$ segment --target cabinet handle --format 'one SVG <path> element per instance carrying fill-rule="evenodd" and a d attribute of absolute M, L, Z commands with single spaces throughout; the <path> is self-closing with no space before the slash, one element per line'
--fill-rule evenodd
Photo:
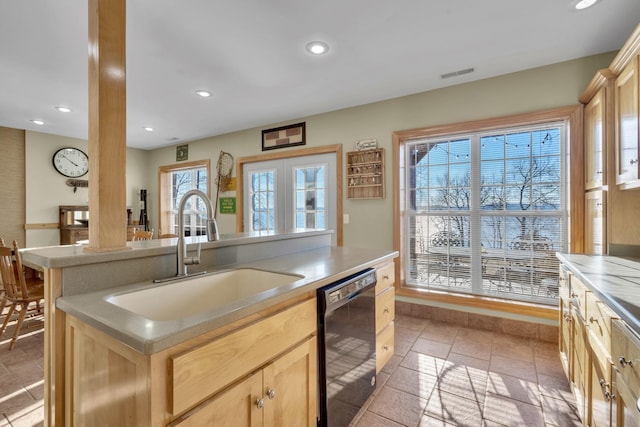
<path fill-rule="evenodd" d="M 276 395 L 276 394 L 275 390 L 270 388 L 267 392 L 267 397 L 268 395 L 269 399 L 274 399 Z"/>
<path fill-rule="evenodd" d="M 579 295 L 576 293 L 572 293 L 571 296 L 573 298 L 577 298 Z"/>
<path fill-rule="evenodd" d="M 589 322 L 594 323 L 594 322 L 597 323 L 598 321 L 598 319 L 593 316 L 590 316 L 589 321 Z"/>
<path fill-rule="evenodd" d="M 619 358 L 619 362 L 622 367 L 625 367 L 626 365 L 630 366 L 634 365 L 633 364 L 631 360 L 627 360 L 624 356 L 622 356 Z"/>
<path fill-rule="evenodd" d="M 257 408 L 262 409 L 264 405 L 264 400 L 262 398 L 258 398 L 255 403 L 257 407 Z"/>
<path fill-rule="evenodd" d="M 638 163 L 638 159 L 631 159 L 630 161 L 630 165 L 634 165 L 634 164 Z"/>
<path fill-rule="evenodd" d="M 596 170 L 596 174 L 601 174 L 604 172 L 602 170 L 598 170 L 597 172 Z"/>
<path fill-rule="evenodd" d="M 572 320 L 570 314 L 566 313 L 565 313 L 563 317 L 566 322 L 571 322 Z"/>
<path fill-rule="evenodd" d="M 385 280 L 389 280 L 390 278 L 390 276 L 388 275 L 383 275 L 383 279 Z"/>
<path fill-rule="evenodd" d="M 383 311 L 385 313 L 390 313 L 390 309 L 387 307 L 385 307 Z"/>
<path fill-rule="evenodd" d="M 384 347 L 383 345 L 383 350 L 388 351 L 389 350 L 389 346 L 385 345 Z"/>
<path fill-rule="evenodd" d="M 605 391 L 604 395 L 605 401 L 609 402 L 615 398 L 615 396 L 608 391 Z"/>

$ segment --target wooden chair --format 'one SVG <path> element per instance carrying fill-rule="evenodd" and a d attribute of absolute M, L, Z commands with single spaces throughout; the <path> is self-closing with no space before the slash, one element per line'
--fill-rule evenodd
<path fill-rule="evenodd" d="M 6 293 L 6 299 L 10 303 L 9 310 L 0 329 L 0 336 L 2 336 L 16 308 L 20 307 L 19 314 L 14 335 L 9 346 L 10 351 L 14 346 L 27 313 L 28 308 L 31 303 L 36 303 L 40 310 L 40 303 L 44 298 L 44 287 L 28 287 L 25 278 L 17 242 L 14 239 L 12 248 L 4 246 L 0 247 L 0 281 Z M 15 257 L 15 266 L 13 260 Z"/>
<path fill-rule="evenodd" d="M 154 230 L 153 229 L 150 231 L 138 230 L 134 228 L 133 233 L 132 241 L 147 240 L 151 240 L 153 237 Z"/>
<path fill-rule="evenodd" d="M 7 299 L 6 293 L 4 289 L 4 287 L 1 280 L 0 281 L 0 316 L 1 316 L 3 312 L 6 305 Z M 0 247 L 4 247 L 5 245 L 4 239 L 0 236 Z"/>

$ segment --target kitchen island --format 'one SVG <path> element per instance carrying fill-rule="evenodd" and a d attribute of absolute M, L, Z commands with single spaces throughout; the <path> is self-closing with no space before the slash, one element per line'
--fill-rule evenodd
<path fill-rule="evenodd" d="M 266 425 L 289 424 L 314 425 L 316 416 L 316 289 L 369 267 L 387 267 L 396 256 L 396 252 L 378 249 L 347 248 L 330 246 L 330 234 L 325 232 L 297 232 L 282 235 L 233 237 L 219 242 L 201 242 L 203 266 L 210 274 L 241 268 L 263 270 L 297 275 L 294 281 L 276 289 L 263 291 L 229 305 L 171 319 L 149 319 L 108 302 L 113 296 L 164 284 L 153 284 L 151 280 L 175 274 L 175 240 L 131 243 L 133 250 L 107 254 L 85 254 L 76 247 L 45 248 L 25 251 L 24 258 L 45 268 L 48 310 L 45 337 L 45 392 L 47 423 L 51 425 L 105 425 L 105 420 L 118 425 L 195 425 L 213 422 L 223 425 L 227 416 L 237 425 L 242 425 L 239 413 L 247 414 L 249 426 L 255 417 Z M 128 272 L 133 272 L 134 280 L 122 278 Z M 189 286 L 189 278 L 180 285 Z"/>

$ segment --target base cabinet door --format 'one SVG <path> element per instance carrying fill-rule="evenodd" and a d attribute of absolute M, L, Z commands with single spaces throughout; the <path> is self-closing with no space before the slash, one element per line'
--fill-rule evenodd
<path fill-rule="evenodd" d="M 266 366 L 263 371 L 264 427 L 295 427 L 300 426 L 315 427 L 317 423 L 317 339 L 313 337 L 288 353 Z"/>
<path fill-rule="evenodd" d="M 591 427 L 607 427 L 616 426 L 616 417 L 615 410 L 616 406 L 613 401 L 615 397 L 609 373 L 611 368 L 602 368 L 597 360 L 592 359 L 591 366 L 591 382 L 590 411 L 591 411 L 590 418 Z"/>
<path fill-rule="evenodd" d="M 571 366 L 572 370 L 571 387 L 576 400 L 576 405 L 581 419 L 586 421 L 588 413 L 587 376 L 590 372 L 586 370 L 587 356 L 587 349 L 585 343 L 585 331 L 584 320 L 575 308 L 572 312 L 573 337 L 572 358 Z"/>
<path fill-rule="evenodd" d="M 169 426 L 192 427 L 209 426 L 232 427 L 257 427 L 262 426 L 263 412 L 260 402 L 262 387 L 262 376 L 260 372 L 250 376 L 231 388 L 220 393 L 202 405 L 200 409 L 196 409 L 192 414 L 187 414 L 183 420 L 174 422 Z"/>
<path fill-rule="evenodd" d="M 217 394 L 169 425 L 169 426 L 192 427 L 210 426 L 227 427 L 315 427 L 317 423 L 317 339 L 312 337 L 275 360 L 234 385 Z"/>

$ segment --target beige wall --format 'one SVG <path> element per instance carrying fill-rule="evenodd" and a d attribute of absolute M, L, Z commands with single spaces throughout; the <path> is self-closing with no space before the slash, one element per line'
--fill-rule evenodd
<path fill-rule="evenodd" d="M 86 152 L 88 151 L 88 144 L 86 140 L 51 135 L 37 132 L 27 131 L 25 148 L 26 154 L 26 224 L 58 223 L 58 205 L 88 205 L 88 188 L 80 188 L 74 193 L 73 188 L 66 185 L 67 178 L 56 172 L 52 165 L 52 156 L 58 149 L 69 146 L 79 148 Z M 146 175 L 148 153 L 142 150 L 132 149 L 127 149 L 127 206 L 134 208 L 134 219 L 137 219 L 139 194 L 139 188 L 147 188 Z M 26 247 L 32 247 L 59 245 L 59 229 L 33 229 L 26 232 Z M 81 179 L 89 179 L 87 174 Z"/>
<path fill-rule="evenodd" d="M 385 149 L 386 171 L 385 175 L 386 197 L 381 200 L 344 200 L 344 213 L 350 215 L 350 223 L 344 226 L 344 246 L 393 248 L 392 223 L 393 219 L 391 161 L 391 135 L 393 131 L 514 114 L 577 104 L 579 97 L 597 70 L 608 66 L 615 53 L 607 53 L 470 83 L 308 117 L 294 118 L 288 121 L 201 140 L 189 142 L 189 161 L 210 158 L 214 174 L 215 166 L 220 150 L 228 151 L 236 158 L 261 153 L 261 130 L 300 121 L 306 121 L 307 147 L 335 144 L 343 144 L 345 153 L 354 149 L 354 141 L 361 139 L 376 138 L 380 147 Z M 75 195 L 70 187 L 65 186 L 66 178 L 56 173 L 51 166 L 51 156 L 57 149 L 67 145 L 87 149 L 87 141 L 27 131 L 26 141 L 27 175 L 26 189 L 27 223 L 57 222 L 57 207 L 61 204 L 87 204 L 87 189 L 79 189 Z M 127 149 L 127 205 L 134 208 L 134 219 L 138 219 L 139 199 L 138 192 L 140 188 L 148 189 L 149 216 L 152 227 L 157 229 L 158 219 L 157 167 L 175 163 L 175 146 L 149 151 Z M 31 247 L 58 243 L 58 230 L 32 230 L 27 232 L 27 244 Z M 235 229 L 235 215 L 219 215 L 218 220 L 221 233 L 233 233 Z M 221 197 L 234 197 L 236 192 L 221 193 Z"/>
<path fill-rule="evenodd" d="M 392 131 L 494 117 L 578 104 L 579 97 L 597 70 L 608 66 L 615 53 L 608 53 L 479 81 L 309 117 L 293 118 L 285 124 L 306 121 L 307 147 L 331 144 L 344 144 L 344 152 L 353 150 L 355 140 L 376 138 L 380 147 L 385 149 L 386 171 L 385 175 L 386 197 L 382 200 L 344 200 L 344 213 L 350 215 L 350 223 L 344 226 L 344 245 L 356 247 L 375 247 L 393 249 L 392 225 L 393 215 L 391 184 L 391 135 Z M 261 152 L 261 130 L 286 123 L 279 123 L 271 125 L 201 140 L 189 143 L 189 161 L 210 158 L 214 167 L 220 150 L 228 151 L 236 158 L 257 154 Z M 147 182 L 157 182 L 157 167 L 175 163 L 175 146 L 153 150 L 150 154 Z M 233 232 L 235 225 L 235 216 L 218 215 L 221 233 Z M 157 183 L 150 187 L 150 197 L 154 201 L 150 212 L 152 224 L 157 224 Z M 235 192 L 221 195 L 234 196 Z"/>

